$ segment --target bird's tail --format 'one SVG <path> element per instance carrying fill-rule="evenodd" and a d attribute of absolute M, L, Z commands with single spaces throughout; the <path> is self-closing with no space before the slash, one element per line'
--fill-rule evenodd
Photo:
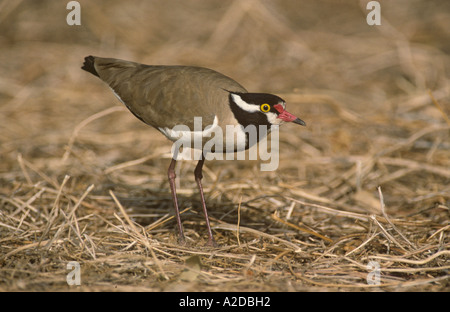
<path fill-rule="evenodd" d="M 83 60 L 85 60 L 82 67 L 80 68 L 82 69 L 98 77 L 99 77 L 99 75 L 96 70 L 94 65 L 95 61 L 95 57 L 93 56 L 88 56 Z"/>

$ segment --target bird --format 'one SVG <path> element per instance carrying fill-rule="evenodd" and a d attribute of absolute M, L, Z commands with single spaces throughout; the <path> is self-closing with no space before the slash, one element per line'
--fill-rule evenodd
<path fill-rule="evenodd" d="M 201 137 L 208 131 L 208 125 L 225 129 L 226 126 L 233 126 L 239 129 L 254 125 L 257 129 L 258 135 L 256 141 L 260 140 L 265 135 L 259 133 L 260 126 L 267 126 L 269 133 L 272 126 L 278 126 L 286 122 L 306 126 L 305 121 L 286 111 L 286 102 L 278 96 L 267 93 L 251 93 L 233 79 L 212 69 L 197 66 L 175 65 L 147 65 L 119 59 L 99 57 L 90 55 L 85 57 L 82 69 L 96 76 L 108 85 L 117 98 L 126 106 L 131 113 L 144 123 L 157 129 L 170 140 L 174 142 L 180 138 L 180 133 L 174 130 L 177 125 L 188 127 L 187 134 L 195 134 L 195 119 L 200 117 L 202 122 Z M 199 191 L 208 234 L 207 246 L 217 246 L 211 230 L 202 184 L 202 170 L 206 156 L 203 150 L 194 171 L 195 178 Z M 175 168 L 177 157 L 173 155 L 167 172 L 175 213 L 180 244 L 186 243 L 181 220 L 175 184 Z M 220 153 L 235 152 L 247 149 L 256 142 L 249 142 L 249 137 L 245 134 L 240 136 L 233 144 L 232 150 L 225 150 L 227 139 L 223 130 L 224 145 L 214 147 L 214 152 Z M 205 145 L 205 141 L 201 141 L 201 148 Z"/>

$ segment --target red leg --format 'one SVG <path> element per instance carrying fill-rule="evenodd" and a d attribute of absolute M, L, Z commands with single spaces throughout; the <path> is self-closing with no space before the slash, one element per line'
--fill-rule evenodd
<path fill-rule="evenodd" d="M 213 235 L 211 229 L 208 215 L 205 201 L 204 196 L 201 180 L 203 177 L 202 173 L 202 169 L 204 161 L 204 158 L 202 154 L 202 158 L 199 161 L 194 171 L 195 179 L 197 183 L 200 193 L 203 209 L 204 214 L 206 222 L 209 238 L 207 244 L 209 246 L 217 246 L 217 245 L 213 237 Z"/>
<path fill-rule="evenodd" d="M 176 161 L 173 157 L 168 170 L 168 174 L 169 182 L 171 190 L 173 202 L 175 210 L 175 215 L 177 223 L 179 235 L 179 239 L 180 243 L 184 244 L 185 243 L 185 239 L 183 229 L 182 227 L 180 214 L 176 192 L 175 181 L 176 175 L 174 170 L 176 163 Z"/>

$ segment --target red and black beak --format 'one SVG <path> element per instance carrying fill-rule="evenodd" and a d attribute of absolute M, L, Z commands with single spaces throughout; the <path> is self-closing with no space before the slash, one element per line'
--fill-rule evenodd
<path fill-rule="evenodd" d="M 302 120 L 294 115 L 290 113 L 285 110 L 282 104 L 277 104 L 273 106 L 279 113 L 278 117 L 277 118 L 281 119 L 286 122 L 291 122 L 304 126 L 306 126 L 306 123 Z"/>

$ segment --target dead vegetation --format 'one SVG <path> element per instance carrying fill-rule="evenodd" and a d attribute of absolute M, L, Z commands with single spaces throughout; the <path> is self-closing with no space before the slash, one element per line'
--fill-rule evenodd
<path fill-rule="evenodd" d="M 327 290 L 449 291 L 450 115 L 449 95 L 450 7 L 445 1 L 382 1 L 382 26 L 367 26 L 364 0 L 359 6 L 338 1 L 232 1 L 184 2 L 164 1 L 145 2 L 97 1 L 82 4 L 82 26 L 65 25 L 66 7 L 54 1 L 27 2 L 17 0 L 0 3 L 0 158 L 0 291 L 68 290 L 99 291 L 285 291 Z M 152 64 L 192 64 L 214 68 L 236 79 L 250 90 L 276 93 L 288 101 L 288 109 L 308 123 L 306 130 L 285 124 L 280 133 L 280 165 L 276 172 L 260 172 L 259 161 L 207 161 L 204 183 L 212 224 L 220 248 L 203 248 L 207 237 L 193 174 L 195 162 L 185 161 L 178 165 L 179 194 L 188 245 L 178 246 L 166 173 L 171 142 L 130 115 L 100 82 L 78 69 L 85 54 L 116 57 Z M 81 268 L 81 286 L 67 286 L 68 262 L 79 261 Z M 379 284 L 373 284 L 379 271 Z"/>

